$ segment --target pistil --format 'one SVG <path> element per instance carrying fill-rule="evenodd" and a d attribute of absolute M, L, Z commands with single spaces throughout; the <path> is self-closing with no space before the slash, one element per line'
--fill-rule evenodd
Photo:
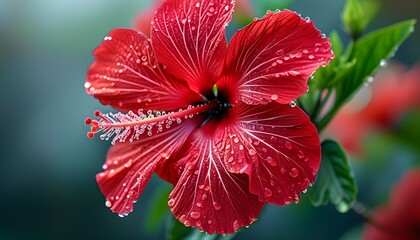
<path fill-rule="evenodd" d="M 103 140 L 108 140 L 113 137 L 111 144 L 115 144 L 117 141 L 124 142 L 128 139 L 131 142 L 139 139 L 140 135 L 146 132 L 151 137 L 155 128 L 157 133 L 162 132 L 164 128 L 170 128 L 173 122 L 180 124 L 183 119 L 191 118 L 198 114 L 205 112 L 211 113 L 223 107 L 219 102 L 214 101 L 194 106 L 190 105 L 185 109 L 180 109 L 176 112 L 171 112 L 167 113 L 163 111 L 156 111 L 148 110 L 145 114 L 141 108 L 137 113 L 130 111 L 125 114 L 120 112 L 116 113 L 103 113 L 97 110 L 94 115 L 100 119 L 96 120 L 89 118 L 85 120 L 86 125 L 91 125 L 91 131 L 87 133 L 88 138 L 93 138 L 96 133 L 103 132 L 99 137 Z"/>

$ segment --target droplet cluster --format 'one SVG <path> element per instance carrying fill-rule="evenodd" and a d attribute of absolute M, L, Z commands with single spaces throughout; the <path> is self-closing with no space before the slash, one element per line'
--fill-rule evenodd
<path fill-rule="evenodd" d="M 150 137 L 155 133 L 160 133 L 165 129 L 169 129 L 174 123 L 181 124 L 184 119 L 192 118 L 195 114 L 188 114 L 182 117 L 174 112 L 156 111 L 149 110 L 145 112 L 140 108 L 137 113 L 130 111 L 127 113 L 102 113 L 98 111 L 95 112 L 95 116 L 99 117 L 99 120 L 86 119 L 85 123 L 91 125 L 91 131 L 87 133 L 89 138 L 93 138 L 94 134 L 101 132 L 100 139 L 103 140 L 110 140 L 113 145 L 118 142 L 122 142 L 139 140 L 140 136 L 146 134 Z M 189 106 L 187 109 L 193 109 L 193 106 Z M 184 109 L 179 109 L 180 114 Z M 174 117 L 175 114 L 178 117 Z"/>

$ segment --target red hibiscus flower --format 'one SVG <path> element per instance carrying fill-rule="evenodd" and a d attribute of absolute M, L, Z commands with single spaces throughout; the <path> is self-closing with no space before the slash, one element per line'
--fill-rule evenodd
<path fill-rule="evenodd" d="M 363 238 L 369 240 L 389 240 L 393 239 L 416 240 L 420 239 L 420 168 L 406 173 L 405 175 L 395 188 L 387 205 L 380 208 L 375 211 L 372 217 L 372 221 L 375 225 L 366 225 L 364 231 Z"/>
<path fill-rule="evenodd" d="M 282 205 L 299 200 L 299 195 L 314 181 L 320 162 L 320 145 L 317 131 L 306 114 L 297 107 L 291 107 L 289 103 L 307 91 L 307 80 L 319 66 L 327 64 L 332 56 L 329 40 L 318 31 L 311 22 L 288 10 L 268 14 L 236 33 L 227 47 L 224 29 L 231 19 L 234 3 L 229 1 L 166 0 L 157 10 L 152 20 L 151 40 L 140 32 L 127 29 L 116 29 L 111 32 L 94 52 L 96 60 L 89 68 L 85 85 L 87 93 L 118 110 L 129 113 L 104 114 L 98 111 L 94 113 L 100 120 L 87 119 L 86 123 L 92 125 L 88 137 L 100 132 L 103 139 L 111 139 L 114 144 L 109 151 L 103 172 L 97 175 L 97 182 L 106 199 L 106 206 L 118 214 L 125 215 L 133 210 L 133 204 L 138 198 L 153 173 L 174 185 L 168 204 L 174 216 L 187 226 L 197 227 L 209 233 L 228 234 L 255 221 L 265 202 Z"/>

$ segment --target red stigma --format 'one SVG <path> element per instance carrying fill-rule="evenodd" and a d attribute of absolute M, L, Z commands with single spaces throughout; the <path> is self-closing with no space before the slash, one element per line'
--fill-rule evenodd
<path fill-rule="evenodd" d="M 85 124 L 88 125 L 92 123 L 92 119 L 90 118 L 86 118 L 85 120 Z"/>
<path fill-rule="evenodd" d="M 92 139 L 94 136 L 94 132 L 88 132 L 87 135 L 88 138 Z"/>

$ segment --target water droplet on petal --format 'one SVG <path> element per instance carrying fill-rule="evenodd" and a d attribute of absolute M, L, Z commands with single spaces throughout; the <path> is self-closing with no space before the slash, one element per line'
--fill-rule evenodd
<path fill-rule="evenodd" d="M 105 203 L 105 206 L 109 208 L 113 205 L 112 204 L 111 201 L 107 200 Z"/>
<path fill-rule="evenodd" d="M 175 199 L 170 199 L 168 202 L 168 206 L 171 207 L 173 207 L 175 203 Z"/>
<path fill-rule="evenodd" d="M 290 104 L 291 107 L 296 107 L 296 105 L 297 105 L 295 101 L 291 101 Z"/>
<path fill-rule="evenodd" d="M 199 219 L 201 215 L 201 213 L 199 212 L 191 212 L 190 214 L 191 218 L 195 219 Z"/>
<path fill-rule="evenodd" d="M 248 152 L 250 156 L 252 156 L 256 155 L 257 152 L 253 149 L 249 149 L 249 151 Z"/>
<path fill-rule="evenodd" d="M 181 215 L 181 217 L 179 219 L 180 222 L 183 223 L 184 223 L 187 218 L 187 216 L 185 215 Z"/>
<path fill-rule="evenodd" d="M 303 152 L 301 151 L 298 152 L 298 157 L 301 159 L 303 159 L 305 156 Z"/>
<path fill-rule="evenodd" d="M 276 161 L 271 157 L 267 157 L 267 162 L 273 167 L 277 166 L 277 161 Z"/>
<path fill-rule="evenodd" d="M 291 142 L 287 141 L 286 141 L 284 145 L 286 148 L 286 149 L 291 150 L 292 149 L 292 145 Z"/>
<path fill-rule="evenodd" d="M 268 197 L 272 196 L 272 191 L 270 189 L 266 188 L 265 187 L 264 192 L 265 196 Z"/>
<path fill-rule="evenodd" d="M 278 99 L 278 95 L 277 94 L 273 94 L 271 97 L 271 101 L 272 99 L 273 101 Z"/>
<path fill-rule="evenodd" d="M 299 174 L 299 172 L 297 168 L 292 168 L 290 173 L 288 174 L 292 177 L 297 177 Z"/>
<path fill-rule="evenodd" d="M 222 206 L 221 205 L 219 202 L 213 202 L 213 207 L 214 205 L 215 210 L 220 210 Z"/>
<path fill-rule="evenodd" d="M 234 231 L 237 231 L 239 227 L 239 221 L 237 220 L 235 220 L 233 224 L 233 227 Z"/>

